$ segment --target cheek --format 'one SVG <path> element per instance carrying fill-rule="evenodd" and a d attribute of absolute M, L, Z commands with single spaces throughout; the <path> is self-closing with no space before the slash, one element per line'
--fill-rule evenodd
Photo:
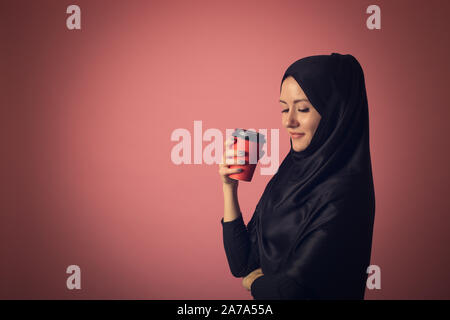
<path fill-rule="evenodd" d="M 318 126 L 320 119 L 317 119 L 317 117 L 310 117 L 308 120 L 308 125 L 307 125 L 309 132 L 313 134 L 316 130 Z"/>
<path fill-rule="evenodd" d="M 320 122 L 320 119 L 317 120 L 317 118 L 314 124 L 314 130 L 317 130 L 318 127 Z"/>
<path fill-rule="evenodd" d="M 303 124 L 304 130 L 310 134 L 313 134 L 314 128 L 314 124 L 311 118 L 310 117 L 303 119 Z"/>

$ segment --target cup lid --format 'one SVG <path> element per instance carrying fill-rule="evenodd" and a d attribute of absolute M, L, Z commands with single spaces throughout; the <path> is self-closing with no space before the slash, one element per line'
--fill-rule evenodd
<path fill-rule="evenodd" d="M 232 136 L 239 137 L 239 138 L 251 141 L 261 143 L 259 144 L 264 144 L 266 141 L 265 136 L 262 134 L 251 130 L 247 130 L 239 128 L 236 128 L 234 132 L 233 131 Z"/>

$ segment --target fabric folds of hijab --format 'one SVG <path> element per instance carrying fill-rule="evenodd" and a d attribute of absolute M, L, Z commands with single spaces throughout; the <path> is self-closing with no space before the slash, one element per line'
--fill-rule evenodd
<path fill-rule="evenodd" d="M 368 105 L 363 71 L 359 63 L 351 54 L 333 54 L 304 57 L 290 65 L 283 76 L 281 83 L 290 75 L 296 80 L 313 106 L 321 116 L 319 125 L 308 147 L 302 151 L 295 151 L 292 146 L 276 173 L 268 183 L 248 225 L 252 240 L 259 249 L 261 267 L 264 274 L 275 274 L 283 272 L 311 290 L 318 298 L 331 299 L 363 299 L 370 260 L 375 209 L 375 199 L 369 145 L 369 126 Z"/>

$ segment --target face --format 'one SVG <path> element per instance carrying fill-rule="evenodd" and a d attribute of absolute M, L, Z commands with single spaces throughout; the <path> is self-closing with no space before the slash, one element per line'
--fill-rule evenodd
<path fill-rule="evenodd" d="M 282 117 L 282 124 L 287 130 L 289 135 L 292 139 L 292 146 L 295 151 L 302 151 L 306 149 L 310 143 L 320 122 L 321 116 L 309 101 L 302 89 L 293 77 L 289 76 L 283 81 L 280 96 L 280 102 Z M 299 136 L 291 136 L 291 133 L 303 133 Z"/>

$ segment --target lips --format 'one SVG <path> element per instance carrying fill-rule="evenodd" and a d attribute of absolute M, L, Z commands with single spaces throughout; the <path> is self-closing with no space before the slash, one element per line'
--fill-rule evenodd
<path fill-rule="evenodd" d="M 296 133 L 290 133 L 291 137 L 295 138 L 299 138 L 304 136 L 304 134 Z"/>

